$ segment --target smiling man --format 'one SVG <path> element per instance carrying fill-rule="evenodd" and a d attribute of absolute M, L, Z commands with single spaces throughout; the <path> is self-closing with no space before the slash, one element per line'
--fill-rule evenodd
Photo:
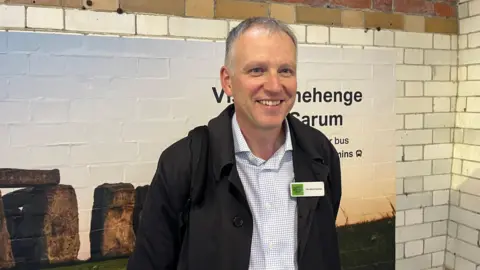
<path fill-rule="evenodd" d="M 263 270 L 267 269 L 330 270 L 341 270 L 335 223 L 341 198 L 341 182 L 340 163 L 337 151 L 323 133 L 304 124 L 290 114 L 295 101 L 297 86 L 297 42 L 295 36 L 287 26 L 272 18 L 250 18 L 241 23 L 229 33 L 226 44 L 225 64 L 220 71 L 222 86 L 226 94 L 234 98 L 234 102 L 206 125 L 197 128 L 165 150 L 162 154 L 143 207 L 142 218 L 138 229 L 134 253 L 130 257 L 127 269 L 158 270 L 170 269 L 209 270 Z"/>

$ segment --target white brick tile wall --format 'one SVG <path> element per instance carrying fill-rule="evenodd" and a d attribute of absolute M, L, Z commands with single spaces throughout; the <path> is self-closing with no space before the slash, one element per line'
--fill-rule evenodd
<path fill-rule="evenodd" d="M 170 70 L 180 73 L 187 60 L 172 59 L 174 55 L 182 54 L 190 63 L 188 72 L 204 78 L 188 82 L 189 86 L 205 85 L 209 87 L 218 75 L 205 73 L 212 57 L 223 54 L 221 42 L 215 51 L 204 49 L 199 42 L 193 51 L 181 41 L 171 48 L 150 48 L 147 55 L 155 55 L 155 59 L 146 59 L 136 52 L 123 52 L 112 46 L 103 46 L 98 40 L 89 44 L 61 44 L 54 40 L 41 43 L 24 42 L 13 37 L 7 41 L 0 36 L 0 61 L 15 63 L 7 67 L 0 65 L 0 148 L 15 147 L 15 154 L 6 159 L 0 156 L 0 164 L 11 165 L 39 164 L 43 166 L 50 164 L 63 165 L 65 159 L 74 164 L 90 164 L 90 171 L 78 171 L 79 175 L 89 174 L 97 182 L 121 178 L 125 180 L 146 178 L 152 173 L 159 152 L 186 130 L 184 122 L 163 120 L 164 115 L 177 115 L 181 110 L 171 98 L 182 99 L 186 94 L 179 91 L 168 95 L 157 90 L 170 86 L 161 80 L 171 77 Z M 479 266 L 479 249 L 472 240 L 480 229 L 480 216 L 474 208 L 480 201 L 480 183 L 478 170 L 480 162 L 480 145 L 477 132 L 480 128 L 480 69 L 478 49 L 480 45 L 480 16 L 470 17 L 478 8 L 479 0 L 473 0 L 461 5 L 460 11 L 465 18 L 460 21 L 460 36 L 383 30 L 376 31 L 309 25 L 291 25 L 301 43 L 324 44 L 326 49 L 330 46 L 345 45 L 375 49 L 379 47 L 393 47 L 397 54 L 396 78 L 397 82 L 395 110 L 397 114 L 395 140 L 397 153 L 396 210 L 396 269 L 419 269 L 440 270 L 443 263 L 460 269 Z M 234 20 L 183 18 L 171 16 L 106 12 L 66 9 L 64 15 L 54 8 L 22 7 L 0 5 L 0 28 L 24 28 L 26 21 L 29 27 L 52 29 L 65 29 L 72 32 L 160 36 L 214 40 L 223 40 L 230 29 L 239 22 Z M 70 89 L 66 86 L 75 85 L 67 75 L 99 76 L 86 82 L 83 89 Z M 355 54 L 341 55 L 326 53 L 317 57 L 323 61 L 359 59 Z M 98 55 L 111 56 L 114 62 L 101 60 L 90 56 L 72 57 L 72 53 L 86 53 L 85 46 Z M 358 71 L 358 79 L 368 78 L 372 74 L 361 65 L 350 69 Z M 46 89 L 57 89 L 61 84 L 66 91 L 45 90 L 13 91 L 17 89 L 30 89 L 32 84 L 39 85 Z M 63 70 L 62 77 L 48 82 L 40 77 L 57 75 L 51 70 Z M 28 73 L 39 77 L 27 83 L 19 77 Z M 3 54 L 13 48 L 20 53 L 13 62 L 10 53 Z M 301 72 L 318 73 L 316 63 Z M 40 14 L 50 14 L 49 20 L 38 20 Z M 17 77 L 2 83 L 2 79 L 5 75 Z M 133 43 L 125 42 L 122 50 L 128 50 Z M 61 57 L 53 58 L 50 53 L 61 51 Z M 64 172 L 74 180 L 75 170 Z M 447 240 L 447 234 L 456 237 L 458 232 L 458 239 Z M 168 127 L 170 133 L 166 134 L 159 126 Z M 37 50 L 45 55 L 26 54 Z M 77 143 L 69 148 L 64 145 L 69 142 Z M 299 54 L 300 61 L 310 60 Z M 138 90 L 134 93 L 128 90 L 133 86 Z M 25 101 L 43 97 L 47 100 Z M 457 55 L 462 65 L 457 67 Z M 35 131 L 39 136 L 28 136 Z M 449 241 L 449 252 L 444 251 Z M 38 152 L 34 155 L 28 154 L 33 150 Z M 48 155 L 49 159 L 42 159 L 42 155 Z M 117 174 L 120 167 L 123 175 Z M 109 76 L 116 76 L 110 82 Z"/>

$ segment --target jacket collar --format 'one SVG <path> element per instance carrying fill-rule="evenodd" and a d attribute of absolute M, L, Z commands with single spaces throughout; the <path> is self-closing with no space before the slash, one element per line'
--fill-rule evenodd
<path fill-rule="evenodd" d="M 232 118 L 235 112 L 234 104 L 230 104 L 216 117 L 210 120 L 208 124 L 210 132 L 211 150 L 213 154 L 213 168 L 215 179 L 220 180 L 223 170 L 228 167 L 234 164 L 235 160 L 235 155 L 234 142 L 232 128 Z M 326 150 L 319 147 L 322 147 L 318 143 L 318 131 L 306 125 L 289 113 L 286 118 L 290 129 L 290 134 L 294 154 L 297 151 L 307 156 L 306 158 L 324 163 L 324 156 L 321 154 Z"/>

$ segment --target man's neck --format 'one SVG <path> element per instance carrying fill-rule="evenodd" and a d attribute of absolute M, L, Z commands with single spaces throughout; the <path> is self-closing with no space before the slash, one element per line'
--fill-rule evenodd
<path fill-rule="evenodd" d="M 243 123 L 240 119 L 236 118 L 243 136 L 249 147 L 254 155 L 265 160 L 267 160 L 284 144 L 285 140 L 285 126 L 284 124 L 280 127 L 274 129 L 264 130 L 259 130 L 247 124 L 249 123 Z"/>

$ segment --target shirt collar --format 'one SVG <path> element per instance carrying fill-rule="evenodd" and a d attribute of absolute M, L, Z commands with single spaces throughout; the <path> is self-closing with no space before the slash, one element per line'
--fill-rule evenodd
<path fill-rule="evenodd" d="M 251 152 L 251 150 L 248 145 L 240 129 L 238 122 L 236 118 L 236 114 L 235 112 L 232 118 L 232 127 L 234 143 L 234 149 L 235 153 L 247 152 Z M 288 151 L 289 151 L 293 150 L 291 139 L 291 134 L 288 122 L 285 118 L 284 122 L 285 128 L 285 142 L 283 145 L 285 149 L 283 150 Z"/>

